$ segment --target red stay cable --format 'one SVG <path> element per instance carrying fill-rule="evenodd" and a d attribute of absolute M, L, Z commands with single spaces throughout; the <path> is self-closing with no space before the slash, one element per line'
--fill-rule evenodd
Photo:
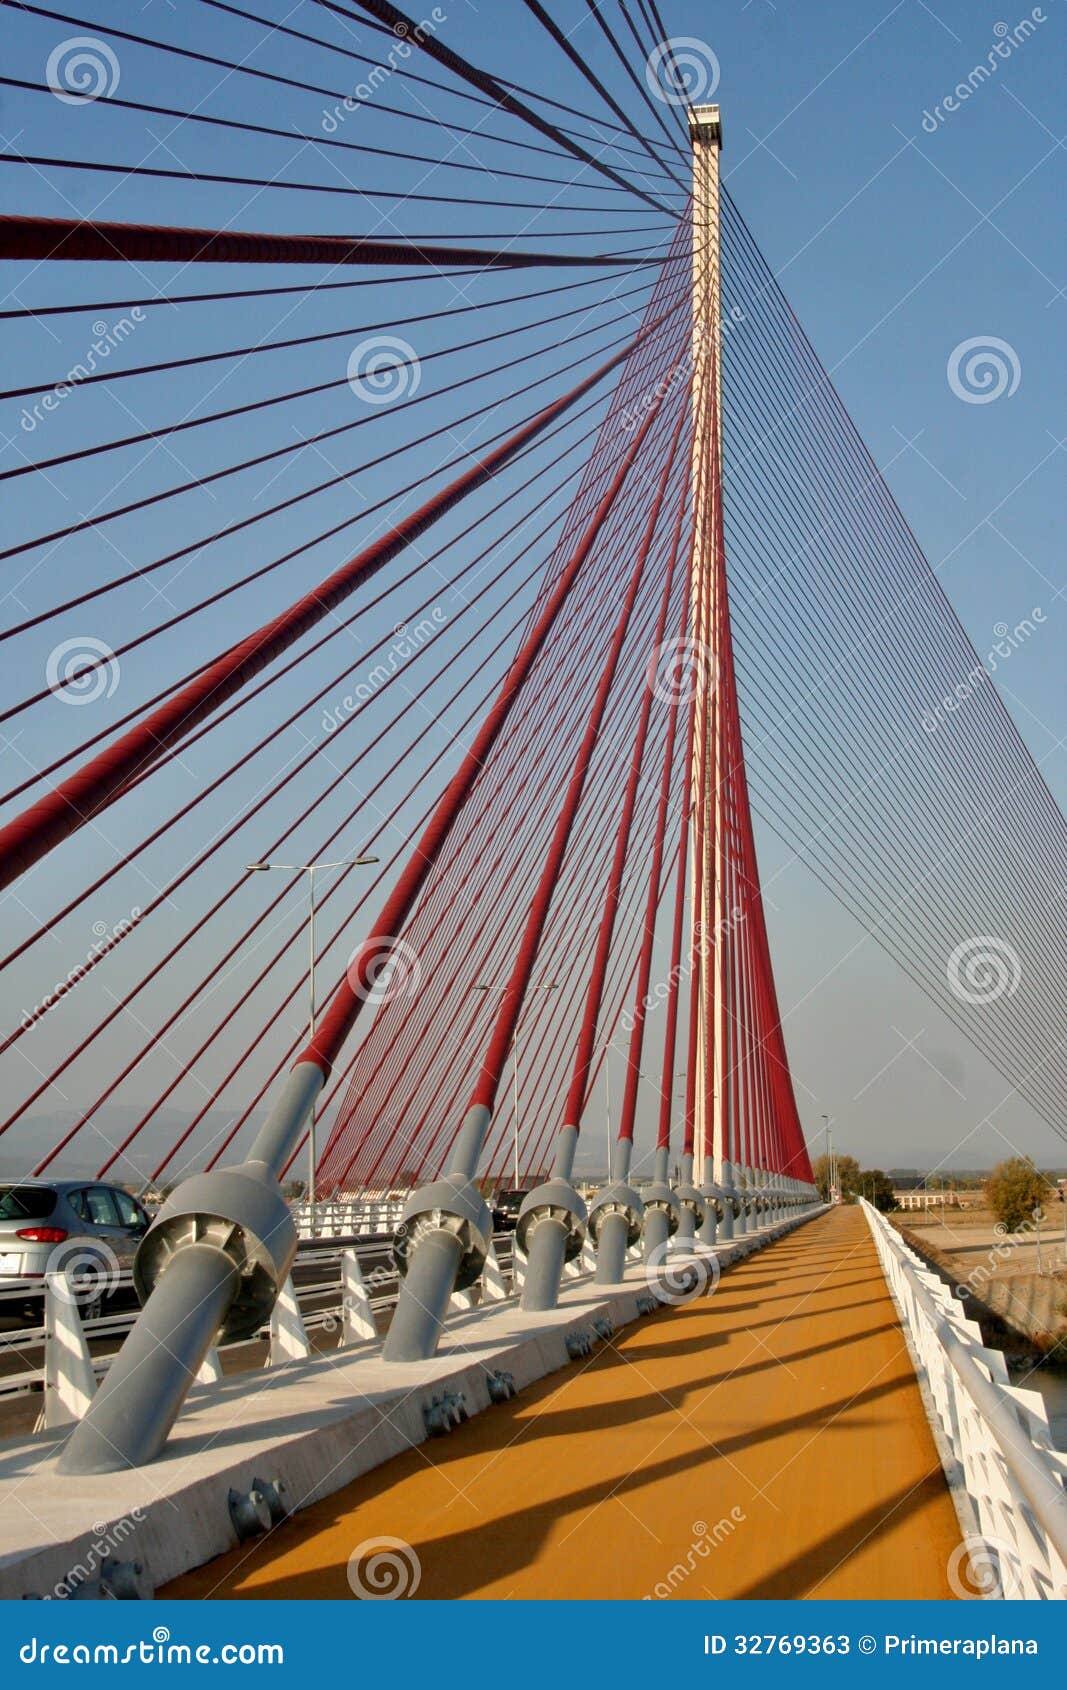
<path fill-rule="evenodd" d="M 13 883 L 23 872 L 110 803 L 125 784 L 224 702 L 474 489 L 489 479 L 558 416 L 625 359 L 658 325 L 651 322 L 628 345 L 482 459 L 272 621 L 232 648 L 196 679 L 0 831 L 0 889 Z"/>

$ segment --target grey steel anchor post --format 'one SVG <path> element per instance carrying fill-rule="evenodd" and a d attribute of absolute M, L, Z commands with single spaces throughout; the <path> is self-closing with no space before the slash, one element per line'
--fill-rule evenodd
<path fill-rule="evenodd" d="M 707 1215 L 707 1204 L 703 1195 L 693 1184 L 693 1173 L 694 1159 L 692 1153 L 685 1153 L 682 1157 L 679 1182 L 675 1188 L 674 1194 L 681 1210 L 677 1236 L 679 1243 L 692 1242 L 705 1223 Z"/>
<path fill-rule="evenodd" d="M 551 1179 L 529 1194 L 521 1207 L 515 1236 L 529 1260 L 520 1304 L 524 1311 L 538 1312 L 553 1309 L 557 1306 L 563 1264 L 580 1254 L 587 1227 L 587 1208 L 570 1183 L 579 1132 L 576 1126 L 566 1126 L 559 1131 Z"/>
<path fill-rule="evenodd" d="M 719 1233 L 720 1239 L 732 1239 L 737 1231 L 736 1222 L 740 1205 L 735 1183 L 733 1164 L 725 1158 L 722 1163 L 721 1189 L 722 1211 Z"/>
<path fill-rule="evenodd" d="M 669 1149 L 660 1146 L 656 1153 L 653 1182 L 643 1193 L 645 1212 L 643 1251 L 645 1264 L 655 1266 L 662 1264 L 669 1248 L 671 1238 L 677 1234 L 683 1218 L 683 1210 L 677 1194 L 671 1190 L 668 1179 L 669 1165 Z"/>
<path fill-rule="evenodd" d="M 710 1153 L 704 1157 L 704 1178 L 700 1191 L 705 1207 L 705 1217 L 698 1233 L 699 1241 L 707 1245 L 712 1245 L 724 1238 L 732 1236 L 732 1211 L 726 1207 L 724 1187 L 716 1182 L 714 1158 Z M 731 1215 L 730 1230 L 726 1230 L 727 1214 Z M 726 1163 L 723 1167 L 725 1177 Z"/>
<path fill-rule="evenodd" d="M 624 1278 L 626 1251 L 641 1238 L 645 1204 L 628 1182 L 632 1155 L 632 1141 L 620 1138 L 613 1145 L 613 1165 L 611 1181 L 598 1195 L 588 1214 L 588 1230 L 597 1249 L 596 1284 L 620 1284 Z"/>
<path fill-rule="evenodd" d="M 297 1230 L 277 1181 L 325 1080 L 321 1068 L 305 1061 L 293 1068 L 244 1165 L 191 1176 L 171 1194 L 140 1245 L 134 1267 L 134 1284 L 145 1306 L 60 1458 L 59 1470 L 71 1474 L 97 1474 L 145 1465 L 161 1451 L 209 1348 L 219 1338 L 251 1337 L 267 1317 L 297 1255 Z"/>
<path fill-rule="evenodd" d="M 468 1110 L 454 1146 L 450 1170 L 444 1177 L 414 1192 L 404 1208 L 394 1246 L 394 1256 L 401 1278 L 398 1300 L 382 1350 L 386 1361 L 409 1362 L 428 1359 L 435 1354 L 452 1292 L 469 1288 L 481 1275 L 492 1239 L 492 1219 L 489 1207 L 473 1181 L 491 1118 L 489 1107 L 474 1103 Z"/>

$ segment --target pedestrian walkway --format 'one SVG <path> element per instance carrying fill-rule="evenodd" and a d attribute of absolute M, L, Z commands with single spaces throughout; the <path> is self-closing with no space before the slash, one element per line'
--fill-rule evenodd
<path fill-rule="evenodd" d="M 850 1207 L 830 1212 L 729 1270 L 713 1294 L 637 1323 L 589 1358 L 316 1504 L 287 1524 L 163 1589 L 168 1598 L 352 1598 L 348 1561 L 362 1545 L 353 1573 L 369 1583 L 379 1539 L 401 1540 L 390 1552 L 419 1598 L 944 1598 L 952 1596 L 946 1565 L 961 1536 L 905 1346 L 862 1213 Z"/>

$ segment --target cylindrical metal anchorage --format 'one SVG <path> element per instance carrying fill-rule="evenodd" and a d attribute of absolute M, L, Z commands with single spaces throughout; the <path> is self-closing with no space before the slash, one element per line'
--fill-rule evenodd
<path fill-rule="evenodd" d="M 753 1230 L 754 1220 L 752 1205 L 752 1194 L 746 1179 L 746 1170 L 739 1168 L 737 1174 L 736 1192 L 737 1202 L 737 1210 L 735 1232 L 736 1236 L 744 1236 Z"/>
<path fill-rule="evenodd" d="M 720 1240 L 731 1240 L 735 1235 L 735 1223 L 737 1216 L 737 1206 L 732 1165 L 728 1160 L 723 1160 L 719 1195 L 721 1199 L 721 1217 L 718 1228 L 718 1236 Z"/>
<path fill-rule="evenodd" d="M 659 1265 L 665 1260 L 671 1239 L 679 1230 L 683 1212 L 677 1196 L 665 1181 L 655 1181 L 643 1191 L 644 1217 L 643 1240 L 645 1265 Z"/>
<path fill-rule="evenodd" d="M 143 1465 L 159 1454 L 205 1356 L 221 1330 L 233 1337 L 248 1336 L 266 1318 L 297 1254 L 297 1230 L 276 1182 L 285 1145 L 293 1142 L 323 1082 L 322 1070 L 302 1062 L 291 1073 L 244 1166 L 191 1176 L 171 1194 L 140 1246 L 134 1268 L 135 1285 L 145 1305 L 65 1451 L 61 1470 L 72 1473 L 106 1472 Z"/>
<path fill-rule="evenodd" d="M 179 1410 L 237 1291 L 239 1275 L 232 1258 L 214 1244 L 201 1242 L 180 1251 L 160 1278 L 141 1315 L 105 1377 L 87 1415 L 73 1432 L 58 1465 L 61 1472 L 80 1475 L 100 1474 L 141 1466 L 153 1460 L 162 1450 Z"/>
<path fill-rule="evenodd" d="M 656 1264 L 662 1261 L 670 1240 L 670 1222 L 669 1211 L 662 1207 L 655 1207 L 646 1211 L 643 1240 L 643 1250 L 645 1265 Z M 683 1212 L 682 1222 L 679 1226 L 677 1237 L 683 1237 L 682 1228 L 685 1217 Z M 691 1230 L 687 1237 L 692 1237 Z M 690 1216 L 690 1227 L 693 1222 Z"/>
<path fill-rule="evenodd" d="M 622 1211 L 615 1211 L 602 1216 L 597 1237 L 597 1262 L 594 1281 L 598 1284 L 614 1285 L 621 1283 L 624 1277 L 626 1254 L 630 1229 L 628 1217 Z"/>
<path fill-rule="evenodd" d="M 522 1307 L 526 1312 L 556 1308 L 564 1262 L 580 1254 L 586 1231 L 587 1214 L 585 1205 L 570 1183 L 569 1175 L 577 1139 L 577 1129 L 569 1127 L 561 1129 L 555 1173 L 549 1181 L 528 1194 L 521 1207 L 516 1228 L 516 1241 L 529 1259 L 522 1296 Z"/>
<path fill-rule="evenodd" d="M 438 1228 L 426 1232 L 412 1258 L 383 1348 L 383 1356 L 386 1361 L 409 1362 L 427 1359 L 434 1355 L 464 1250 L 463 1242 L 457 1233 Z"/>
<path fill-rule="evenodd" d="M 725 1200 L 722 1186 L 715 1182 L 714 1159 L 710 1154 L 704 1158 L 704 1182 L 700 1190 L 706 1206 L 704 1221 L 697 1232 L 701 1243 L 710 1245 L 733 1236 L 732 1223 L 732 1210 Z M 724 1163 L 723 1168 L 725 1174 L 728 1164 Z"/>
<path fill-rule="evenodd" d="M 547 1215 L 538 1220 L 530 1235 L 528 1265 L 522 1295 L 522 1309 L 527 1312 L 537 1312 L 556 1309 L 562 1271 L 566 1259 L 570 1227 L 554 1215 Z"/>
<path fill-rule="evenodd" d="M 398 1300 L 382 1352 L 387 1361 L 428 1360 L 435 1353 L 452 1292 L 472 1285 L 481 1273 L 493 1233 L 489 1208 L 472 1180 L 491 1115 L 488 1107 L 478 1104 L 468 1109 L 453 1150 L 451 1173 L 412 1194 L 405 1207 L 393 1251 L 401 1279 Z"/>
<path fill-rule="evenodd" d="M 681 1212 L 677 1235 L 679 1242 L 691 1241 L 695 1239 L 698 1229 L 703 1226 L 706 1215 L 706 1205 L 700 1193 L 692 1183 L 693 1173 L 693 1155 L 683 1152 L 680 1173 L 680 1180 L 675 1189 L 675 1196 L 679 1203 Z"/>
<path fill-rule="evenodd" d="M 626 1250 L 640 1241 L 643 1218 L 643 1202 L 635 1190 L 626 1183 L 630 1161 L 630 1142 L 624 1139 L 616 1148 L 617 1178 L 601 1191 L 589 1213 L 588 1229 L 597 1248 L 596 1284 L 620 1284 L 624 1278 Z"/>

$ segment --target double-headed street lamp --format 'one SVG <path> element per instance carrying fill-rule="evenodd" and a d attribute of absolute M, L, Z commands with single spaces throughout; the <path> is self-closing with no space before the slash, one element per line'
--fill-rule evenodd
<path fill-rule="evenodd" d="M 353 859 L 302 864 L 290 864 L 267 861 L 258 861 L 246 865 L 247 872 L 265 872 L 273 870 L 306 874 L 308 878 L 309 902 L 309 1038 L 313 1038 L 316 1026 L 315 963 L 315 899 L 314 878 L 317 871 L 372 864 L 379 862 L 377 856 L 364 855 Z M 309 1168 L 307 1186 L 307 1199 L 311 1209 L 311 1225 L 314 1232 L 314 1207 L 316 1200 L 316 1105 L 312 1106 L 308 1127 Z"/>
<path fill-rule="evenodd" d="M 514 1189 L 518 1191 L 520 1183 L 520 1136 L 518 1027 L 517 1022 L 512 1037 L 514 1118 Z M 487 994 L 495 992 L 502 997 L 506 991 L 507 987 L 494 986 L 486 983 L 475 983 L 470 990 Z M 536 989 L 548 992 L 558 990 L 558 982 L 550 982 L 539 985 Z"/>

